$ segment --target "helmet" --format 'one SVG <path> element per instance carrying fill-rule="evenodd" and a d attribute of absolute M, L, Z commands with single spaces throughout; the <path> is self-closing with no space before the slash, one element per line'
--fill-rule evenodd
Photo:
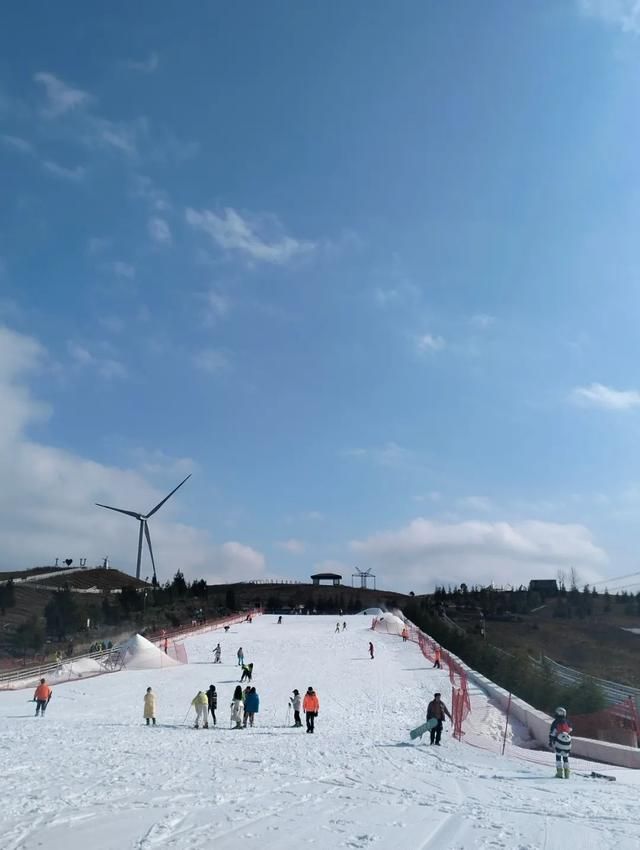
<path fill-rule="evenodd" d="M 555 711 L 555 716 L 558 717 L 566 717 L 567 713 L 566 709 L 562 707 L 558 707 Z"/>

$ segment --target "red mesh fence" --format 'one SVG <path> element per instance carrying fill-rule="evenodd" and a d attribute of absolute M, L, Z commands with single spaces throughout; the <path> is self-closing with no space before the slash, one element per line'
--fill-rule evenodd
<path fill-rule="evenodd" d="M 166 652 L 168 656 L 183 664 L 188 664 L 188 657 L 186 647 L 182 641 L 172 641 L 168 644 Z"/>
<path fill-rule="evenodd" d="M 635 701 L 630 697 L 620 703 L 612 705 L 601 711 L 582 715 L 569 714 L 574 735 L 628 746 L 637 747 L 640 731 L 638 713 Z"/>
<path fill-rule="evenodd" d="M 404 626 L 400 631 L 389 629 L 389 624 L 384 622 L 384 614 L 382 618 L 375 617 L 372 622 L 372 629 L 392 634 L 418 644 L 424 657 L 435 664 L 437 656 L 443 668 L 447 668 L 452 689 L 451 706 L 451 712 L 453 720 L 453 734 L 460 740 L 464 733 L 463 728 L 464 722 L 471 712 L 471 707 L 466 673 L 458 661 L 431 638 L 409 621 L 404 620 Z"/>

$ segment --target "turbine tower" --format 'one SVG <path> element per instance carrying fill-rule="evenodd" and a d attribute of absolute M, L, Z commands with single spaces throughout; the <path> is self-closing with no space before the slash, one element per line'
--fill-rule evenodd
<path fill-rule="evenodd" d="M 376 576 L 372 572 L 370 568 L 366 570 L 362 570 L 356 566 L 356 572 L 352 576 L 352 586 L 355 579 L 359 579 L 361 589 L 368 589 L 368 579 L 373 579 L 373 589 L 376 590 Z"/>
<path fill-rule="evenodd" d="M 136 578 L 140 580 L 141 563 L 143 543 L 143 534 L 146 540 L 153 568 L 153 584 L 157 585 L 157 577 L 154 558 L 148 525 L 148 521 L 168 500 L 191 476 L 190 474 L 160 502 L 150 511 L 146 514 L 127 510 L 98 503 L 95 505 L 130 516 L 138 520 L 140 524 L 139 529 L 136 571 Z"/>

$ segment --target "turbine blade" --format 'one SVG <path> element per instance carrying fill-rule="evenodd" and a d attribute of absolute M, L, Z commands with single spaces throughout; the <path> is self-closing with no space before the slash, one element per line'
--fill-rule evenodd
<path fill-rule="evenodd" d="M 149 518 L 158 511 L 175 492 L 192 476 L 190 474 L 176 487 L 159 503 L 145 516 L 145 520 Z"/>
<path fill-rule="evenodd" d="M 154 583 L 157 581 L 156 570 L 154 558 L 151 541 L 150 534 L 147 522 L 143 521 L 145 535 L 151 559 L 153 569 Z"/>
<path fill-rule="evenodd" d="M 124 514 L 135 518 L 139 520 L 141 519 L 141 514 L 134 512 L 102 504 L 98 503 L 94 503 L 98 506 Z"/>

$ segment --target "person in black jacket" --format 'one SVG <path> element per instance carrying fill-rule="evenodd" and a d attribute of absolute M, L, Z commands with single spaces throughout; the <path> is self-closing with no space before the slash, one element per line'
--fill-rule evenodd
<path fill-rule="evenodd" d="M 452 720 L 451 715 L 445 705 L 441 700 L 441 694 L 436 692 L 432 701 L 428 703 L 427 712 L 427 722 L 434 718 L 437 722 L 430 730 L 430 744 L 440 745 L 444 719 L 447 717 Z"/>
<path fill-rule="evenodd" d="M 211 683 L 210 687 L 206 693 L 208 701 L 208 708 L 211 713 L 213 721 L 213 725 L 216 726 L 217 694 L 215 686 Z"/>

